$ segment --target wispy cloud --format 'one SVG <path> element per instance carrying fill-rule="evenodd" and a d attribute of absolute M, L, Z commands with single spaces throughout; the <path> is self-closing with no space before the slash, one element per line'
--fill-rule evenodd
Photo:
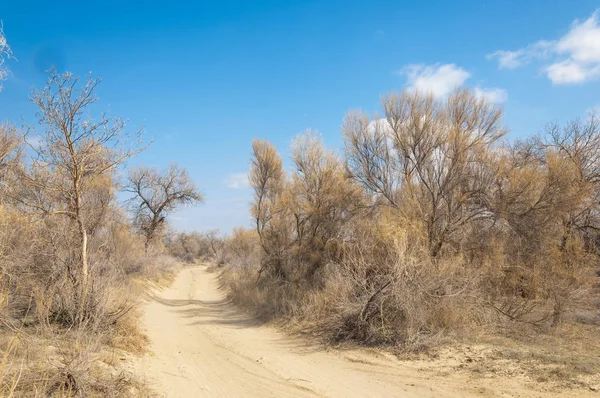
<path fill-rule="evenodd" d="M 548 58 L 554 45 L 554 42 L 541 40 L 526 47 L 515 51 L 499 50 L 486 56 L 489 61 L 497 57 L 499 65 L 499 69 L 515 69 L 528 64 L 532 61 L 536 59 Z"/>
<path fill-rule="evenodd" d="M 249 187 L 248 173 L 231 173 L 222 181 L 226 186 L 233 189 L 241 189 Z"/>
<path fill-rule="evenodd" d="M 399 73 L 407 77 L 407 83 L 410 90 L 417 90 L 421 92 L 431 93 L 437 97 L 442 97 L 447 95 L 457 87 L 462 85 L 469 78 L 471 74 L 462 68 L 454 64 L 447 64 L 441 65 L 437 64 L 429 66 L 421 64 L 411 64 L 402 69 Z"/>
<path fill-rule="evenodd" d="M 408 90 L 414 90 L 426 93 L 430 93 L 437 98 L 441 98 L 445 97 L 458 87 L 463 86 L 471 76 L 471 73 L 463 68 L 454 64 L 437 64 L 431 65 L 415 64 L 411 64 L 402 69 L 399 74 L 407 77 Z M 480 96 L 493 103 L 500 103 L 506 101 L 508 96 L 506 90 L 498 88 L 486 88 L 476 87 L 474 90 L 476 95 Z"/>
<path fill-rule="evenodd" d="M 485 88 L 475 87 L 474 90 L 475 95 L 483 98 L 487 101 L 491 103 L 502 103 L 506 101 L 508 97 L 508 93 L 505 89 L 497 88 Z"/>
<path fill-rule="evenodd" d="M 499 69 L 514 69 L 526 65 L 535 60 L 543 60 L 550 59 L 550 63 L 543 65 L 542 70 L 554 84 L 565 84 L 582 83 L 600 77 L 600 27 L 598 19 L 599 9 L 585 21 L 575 20 L 566 34 L 556 40 L 548 41 L 541 40 L 525 47 L 514 51 L 500 50 L 488 55 L 487 59 L 498 59 Z"/>

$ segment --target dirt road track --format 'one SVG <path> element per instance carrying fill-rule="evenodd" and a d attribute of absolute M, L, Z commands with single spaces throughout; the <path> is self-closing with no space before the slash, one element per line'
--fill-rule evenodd
<path fill-rule="evenodd" d="M 208 272 L 203 266 L 181 270 L 171 288 L 159 293 L 149 301 L 145 310 L 143 321 L 151 342 L 153 353 L 139 360 L 137 370 L 160 395 L 168 397 L 405 397 L 530 396 L 523 390 L 521 396 L 516 388 L 505 394 L 494 388 L 485 380 L 473 380 L 464 375 L 439 375 L 386 355 L 356 351 L 326 350 L 287 336 L 271 327 L 257 324 L 254 320 L 228 303 L 217 285 L 216 274 Z"/>

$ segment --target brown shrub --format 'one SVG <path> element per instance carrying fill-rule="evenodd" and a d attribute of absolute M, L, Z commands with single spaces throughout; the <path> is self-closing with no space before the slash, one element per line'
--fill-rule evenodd
<path fill-rule="evenodd" d="M 443 102 L 414 92 L 385 97 L 382 102 L 385 118 L 370 118 L 360 113 L 349 113 L 343 125 L 346 147 L 344 160 L 324 148 L 321 142 L 310 133 L 297 139 L 292 149 L 293 172 L 286 176 L 281 158 L 271 143 L 254 141 L 250 181 L 256 196 L 251 208 L 261 250 L 260 266 L 225 269 L 222 280 L 234 301 L 250 307 L 265 318 L 283 318 L 334 341 L 351 340 L 368 344 L 390 344 L 408 350 L 421 350 L 444 338 L 459 337 L 474 329 L 495 329 L 517 324 L 533 325 L 539 331 L 574 319 L 579 310 L 592 307 L 600 218 L 600 181 L 597 170 L 600 147 L 600 122 L 593 115 L 585 122 L 576 121 L 561 128 L 551 124 L 546 134 L 521 143 L 500 145 L 499 140 L 505 131 L 501 124 L 502 111 L 466 90 L 458 90 Z"/>

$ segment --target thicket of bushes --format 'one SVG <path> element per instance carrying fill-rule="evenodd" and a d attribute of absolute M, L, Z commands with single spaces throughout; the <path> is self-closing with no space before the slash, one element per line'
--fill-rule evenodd
<path fill-rule="evenodd" d="M 599 311 L 592 292 L 597 283 L 600 182 L 600 121 L 594 116 L 562 125 L 548 125 L 544 133 L 523 141 L 511 142 L 503 138 L 502 110 L 466 90 L 458 90 L 443 101 L 417 93 L 393 94 L 382 99 L 383 117 L 370 118 L 361 112 L 349 112 L 343 123 L 345 146 L 343 157 L 325 148 L 319 138 L 310 132 L 298 138 L 291 148 L 292 172 L 286 174 L 281 157 L 269 142 L 255 140 L 249 180 L 256 194 L 251 210 L 256 226 L 252 250 L 259 249 L 259 260 L 240 267 L 228 267 L 221 276 L 233 299 L 268 318 L 284 317 L 336 341 L 352 340 L 370 344 L 393 344 L 407 350 L 421 350 L 443 337 L 458 336 L 470 330 L 515 321 L 549 328 L 571 319 L 581 310 Z"/>

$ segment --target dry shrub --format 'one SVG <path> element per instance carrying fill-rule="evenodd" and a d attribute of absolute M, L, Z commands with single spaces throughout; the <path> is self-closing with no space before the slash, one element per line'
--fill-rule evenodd
<path fill-rule="evenodd" d="M 165 236 L 164 243 L 166 249 L 169 254 L 185 263 L 210 262 L 222 265 L 226 260 L 225 239 L 220 235 L 218 230 L 212 230 L 202 234 L 197 232 L 187 233 L 177 233 L 172 231 Z"/>
<path fill-rule="evenodd" d="M 168 285 L 173 281 L 177 272 L 181 267 L 181 263 L 175 258 L 168 254 L 163 253 L 154 249 L 149 249 L 145 256 L 143 258 L 143 264 L 144 264 L 140 273 L 135 276 L 144 280 L 148 280 L 158 284 L 159 285 Z"/>
<path fill-rule="evenodd" d="M 259 264 L 261 259 L 260 244 L 259 238 L 255 230 L 250 230 L 240 227 L 236 227 L 233 231 L 231 236 L 226 238 L 222 249 L 224 253 L 223 257 L 223 262 L 234 267 L 246 267 Z"/>
<path fill-rule="evenodd" d="M 43 240 L 43 231 L 34 231 L 40 239 L 16 242 L 6 246 L 15 250 L 15 255 L 4 257 L 12 261 L 3 264 L 2 293 L 2 307 L 0 313 L 0 329 L 6 338 L 1 341 L 3 362 L 0 366 L 0 396 L 131 396 L 133 391 L 140 397 L 147 393 L 145 387 L 130 375 L 121 371 L 118 363 L 114 366 L 107 366 L 100 360 L 107 350 L 119 352 L 143 353 L 147 347 L 147 338 L 140 329 L 138 303 L 145 287 L 138 280 L 152 279 L 166 280 L 165 274 L 175 269 L 176 261 L 168 256 L 158 257 L 152 261 L 147 257 L 125 256 L 117 259 L 113 256 L 120 252 L 143 253 L 143 241 L 127 234 L 120 226 L 99 233 L 90 253 L 91 274 L 85 322 L 75 323 L 73 316 L 79 310 L 77 291 L 66 281 L 68 277 L 56 263 L 60 247 L 50 250 Z M 17 225 L 7 225 L 11 217 L 4 217 L 1 231 L 7 228 L 19 232 L 19 225 L 28 225 L 17 218 Z M 43 224 L 38 224 L 36 228 L 43 228 Z"/>
<path fill-rule="evenodd" d="M 441 337 L 456 336 L 473 326 L 483 324 L 484 318 L 477 301 L 480 274 L 467 271 L 460 256 L 435 261 L 410 245 L 406 232 L 398 231 L 391 235 L 382 237 L 379 231 L 370 231 L 376 236 L 361 235 L 360 243 L 348 245 L 341 262 L 330 267 L 326 286 L 313 295 L 315 301 L 321 301 L 322 313 L 320 322 L 324 324 L 327 332 L 334 341 L 351 340 L 368 344 L 390 344 L 412 351 L 428 348 Z M 386 248 L 384 253 L 377 247 L 383 244 Z"/>
<path fill-rule="evenodd" d="M 231 267 L 223 272 L 222 280 L 234 301 L 252 308 L 260 315 L 270 319 L 285 319 L 308 331 L 317 332 L 331 341 L 353 341 L 369 344 L 386 344 L 410 351 L 420 351 L 442 340 L 461 338 L 473 330 L 511 330 L 526 325 L 535 333 L 556 329 L 564 322 L 573 322 L 583 310 L 599 312 L 593 294 L 597 279 L 598 249 L 600 222 L 600 179 L 597 172 L 600 155 L 600 122 L 593 114 L 586 122 L 576 121 L 561 128 L 552 124 L 544 134 L 523 142 L 501 144 L 500 139 L 506 130 L 501 123 L 502 110 L 466 90 L 457 90 L 444 101 L 418 93 L 393 94 L 381 100 L 385 118 L 371 118 L 359 112 L 349 113 L 342 127 L 346 144 L 344 159 L 324 148 L 322 142 L 310 132 L 296 140 L 291 150 L 292 172 L 285 174 L 282 159 L 273 145 L 263 141 L 254 141 L 250 180 L 256 196 L 251 208 L 261 253 L 259 265 L 242 268 Z"/>
<path fill-rule="evenodd" d="M 40 135 L 39 144 L 25 149 L 24 135 L 10 125 L 0 125 L 0 339 L 3 352 L 0 385 L 0 395 L 39 396 L 44 395 L 113 396 L 121 394 L 124 385 L 121 379 L 98 370 L 97 354 L 110 345 L 116 348 L 141 353 L 146 342 L 137 325 L 138 314 L 134 309 L 145 286 L 137 280 L 168 280 L 176 268 L 176 261 L 155 247 L 153 253 L 144 249 L 148 240 L 138 236 L 117 199 L 117 168 L 144 148 L 140 141 L 141 129 L 128 134 L 123 119 L 109 117 L 103 112 L 94 120 L 88 109 L 97 99 L 94 92 L 101 80 L 90 78 L 83 82 L 70 73 L 60 74 L 53 68 L 43 89 L 33 91 L 31 99 L 38 108 L 36 125 L 28 128 L 31 134 Z M 186 178 L 186 171 L 173 167 L 166 188 L 176 185 L 194 186 Z M 165 211 L 174 207 L 163 203 L 157 222 L 164 224 Z M 46 346 L 56 346 L 56 352 L 48 352 L 46 360 L 41 354 Z M 5 336 L 14 336 L 6 341 L 1 340 Z"/>
<path fill-rule="evenodd" d="M 132 309 L 129 313 L 116 320 L 112 331 L 107 335 L 103 339 L 109 347 L 120 350 L 139 355 L 147 352 L 148 348 L 149 340 L 142 329 L 139 320 L 142 313 L 138 307 Z"/>
<path fill-rule="evenodd" d="M 369 224 L 360 219 L 361 224 L 354 239 L 343 244 L 341 259 L 338 263 L 329 263 L 321 274 L 322 285 L 317 288 L 305 281 L 283 283 L 258 278 L 258 267 L 228 268 L 222 273 L 221 280 L 234 302 L 252 310 L 263 319 L 285 318 L 298 329 L 320 336 L 331 342 L 351 341 L 371 345 L 392 345 L 406 351 L 420 351 L 436 345 L 443 339 L 458 337 L 475 325 L 481 327 L 489 321 L 480 305 L 478 292 L 482 275 L 467 271 L 460 256 L 437 261 L 422 253 L 423 248 L 411 246 L 412 239 L 406 232 L 395 229 L 385 221 Z"/>
<path fill-rule="evenodd" d="M 8 301 L 4 311 L 7 317 L 29 324 L 59 325 L 71 328 L 79 323 L 77 319 L 80 308 L 78 287 L 72 283 L 71 271 L 73 266 L 73 258 L 69 249 L 71 231 L 68 224 L 55 222 L 41 222 L 29 223 L 21 218 L 13 218 L 8 217 L 3 220 L 2 231 L 16 231 L 18 236 L 21 230 L 28 231 L 34 239 L 15 241 L 13 236 L 2 242 L 8 251 L 3 268 L 5 288 L 8 293 Z M 99 232 L 91 247 L 90 254 L 90 277 L 83 321 L 87 329 L 98 330 L 108 327 L 132 306 L 130 299 L 130 280 L 125 277 L 127 268 L 132 266 L 125 263 L 128 258 L 115 260 L 115 255 L 119 251 L 113 251 L 112 242 L 121 241 L 120 246 L 124 244 L 122 233 L 115 237 L 112 232 L 120 230 L 116 228 Z M 130 245 L 129 250 L 135 252 L 135 245 Z"/>
<path fill-rule="evenodd" d="M 3 356 L 0 396 L 130 396 L 132 389 L 141 391 L 145 388 L 131 377 L 114 368 L 108 369 L 97 358 L 107 349 L 140 353 L 146 349 L 147 339 L 139 328 L 139 311 L 136 307 L 145 287 L 138 280 L 154 279 L 164 281 L 177 266 L 177 262 L 169 256 L 151 258 L 144 254 L 143 240 L 133 235 L 130 228 L 116 220 L 109 221 L 106 227 L 99 228 L 92 237 L 89 257 L 91 273 L 84 322 L 76 322 L 76 315 L 80 308 L 77 288 L 70 283 L 68 270 L 70 233 L 69 224 L 24 218 L 18 211 L 4 207 L 0 225 L 0 244 L 3 248 L 1 288 L 0 329 L 5 337 L 1 343 Z"/>
<path fill-rule="evenodd" d="M 12 335 L 11 339 L 23 339 L 20 349 L 13 353 L 9 360 L 3 363 L 0 381 L 0 394 L 4 396 L 45 397 L 49 396 L 56 397 L 88 396 L 92 397 L 119 396 L 144 396 L 146 388 L 127 373 L 101 359 L 109 354 L 103 348 L 100 336 L 94 336 L 78 331 L 56 331 L 51 334 L 38 333 L 34 335 Z"/>

